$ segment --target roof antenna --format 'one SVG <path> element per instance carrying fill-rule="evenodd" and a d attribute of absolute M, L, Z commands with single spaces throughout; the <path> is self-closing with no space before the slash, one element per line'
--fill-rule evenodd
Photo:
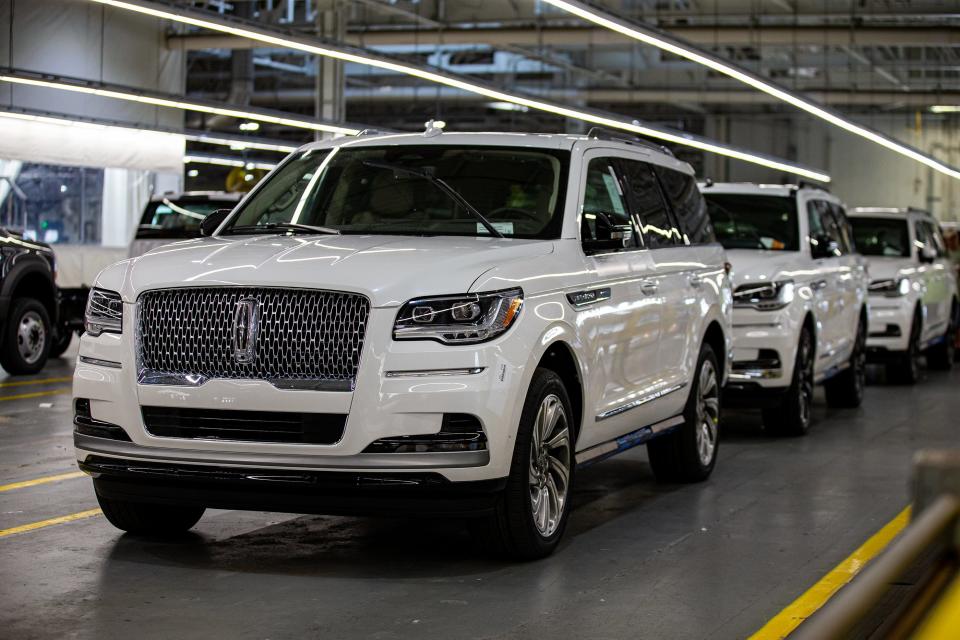
<path fill-rule="evenodd" d="M 424 137 L 433 137 L 442 134 L 446 124 L 444 121 L 431 119 L 425 123 L 425 128 Z"/>

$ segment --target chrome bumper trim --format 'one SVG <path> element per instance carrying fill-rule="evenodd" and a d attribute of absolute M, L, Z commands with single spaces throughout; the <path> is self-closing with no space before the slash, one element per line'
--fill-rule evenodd
<path fill-rule="evenodd" d="M 372 469 L 383 470 L 413 470 L 479 467 L 489 464 L 489 454 L 488 450 L 460 452 L 372 454 L 362 454 L 343 456 L 327 456 L 303 454 L 278 454 L 225 452 L 155 447 L 146 447 L 133 443 L 110 440 L 74 433 L 74 443 L 80 461 L 92 454 L 145 461 L 190 463 L 229 466 L 322 470 Z"/>
<path fill-rule="evenodd" d="M 451 376 L 476 375 L 485 370 L 484 367 L 475 367 L 471 368 L 440 369 L 432 370 L 398 370 L 385 372 L 384 377 L 389 378 L 424 377 Z"/>
<path fill-rule="evenodd" d="M 122 364 L 119 362 L 101 359 L 81 355 L 78 359 L 81 363 L 117 369 L 122 369 Z"/>

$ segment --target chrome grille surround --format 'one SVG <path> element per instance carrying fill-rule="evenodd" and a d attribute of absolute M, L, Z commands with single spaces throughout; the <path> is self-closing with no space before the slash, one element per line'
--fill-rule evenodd
<path fill-rule="evenodd" d="M 340 391 L 352 391 L 360 363 L 370 308 L 369 300 L 360 294 L 322 290 L 242 287 L 191 287 L 152 290 L 141 293 L 136 304 L 136 351 L 139 383 L 198 386 L 213 378 L 266 380 L 278 388 Z M 240 363 L 234 356 L 234 319 L 237 302 L 249 299 L 259 301 L 259 327 L 255 355 L 250 363 Z"/>

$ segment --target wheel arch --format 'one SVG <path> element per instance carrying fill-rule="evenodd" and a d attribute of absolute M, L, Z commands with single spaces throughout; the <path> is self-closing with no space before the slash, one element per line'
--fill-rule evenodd
<path fill-rule="evenodd" d="M 720 369 L 719 374 L 720 381 L 726 380 L 727 370 L 727 347 L 726 336 L 719 321 L 715 319 L 710 321 L 704 333 L 703 343 L 709 345 L 714 352 Z"/>
<path fill-rule="evenodd" d="M 33 262 L 22 265 L 17 265 L 8 276 L 9 281 L 5 287 L 4 295 L 9 297 L 11 301 L 18 298 L 27 297 L 39 300 L 46 309 L 52 323 L 56 324 L 58 315 L 57 310 L 57 291 L 49 273 L 39 264 Z"/>
<path fill-rule="evenodd" d="M 573 348 L 565 340 L 557 340 L 547 345 L 536 366 L 551 370 L 559 376 L 564 384 L 571 402 L 575 419 L 574 429 L 576 433 L 575 442 L 582 430 L 584 403 L 584 392 L 581 367 Z"/>

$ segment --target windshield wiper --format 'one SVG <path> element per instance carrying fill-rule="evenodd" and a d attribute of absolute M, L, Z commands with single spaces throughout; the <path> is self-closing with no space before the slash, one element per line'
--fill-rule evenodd
<path fill-rule="evenodd" d="M 284 222 L 272 222 L 267 224 L 257 225 L 242 225 L 229 228 L 227 232 L 232 233 L 239 232 L 282 231 L 297 232 L 314 234 L 337 235 L 342 234 L 339 230 L 327 227 Z"/>
<path fill-rule="evenodd" d="M 364 166 L 402 173 L 423 179 L 436 186 L 480 222 L 491 235 L 498 238 L 504 238 L 503 234 L 463 196 L 442 179 L 427 171 L 396 164 L 374 161 L 363 161 Z"/>

